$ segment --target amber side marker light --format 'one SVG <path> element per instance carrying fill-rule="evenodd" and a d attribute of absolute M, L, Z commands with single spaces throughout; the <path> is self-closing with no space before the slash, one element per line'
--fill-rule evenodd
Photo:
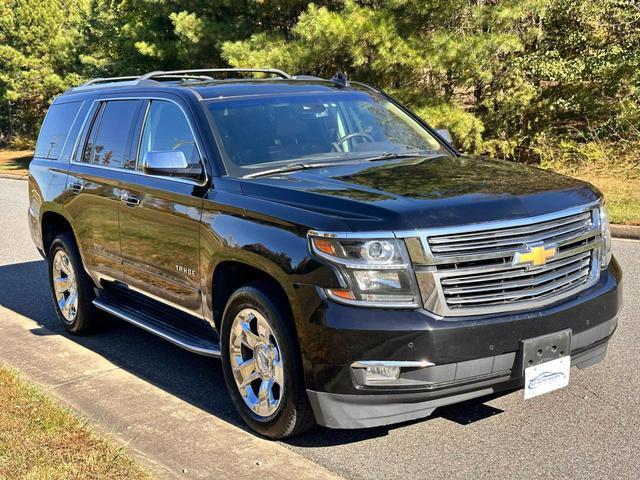
<path fill-rule="evenodd" d="M 332 289 L 328 290 L 328 292 L 337 297 L 347 300 L 354 300 L 355 298 L 353 294 L 350 290 L 342 289 Z"/>
<path fill-rule="evenodd" d="M 323 238 L 313 238 L 313 242 L 315 247 L 320 251 L 326 254 L 331 255 L 335 255 L 335 250 L 333 242 L 331 240 Z"/>

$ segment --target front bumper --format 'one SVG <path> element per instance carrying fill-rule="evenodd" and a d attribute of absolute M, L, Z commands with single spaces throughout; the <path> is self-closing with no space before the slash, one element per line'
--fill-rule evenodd
<path fill-rule="evenodd" d="M 454 321 L 435 317 L 426 311 L 372 310 L 363 315 L 364 309 L 327 302 L 315 312 L 311 320 L 311 330 L 301 337 L 308 396 L 319 424 L 336 428 L 359 428 L 391 424 L 427 416 L 437 407 L 524 386 L 520 355 L 520 341 L 567 329 L 572 331 L 571 347 L 572 365 L 583 368 L 602 360 L 606 354 L 608 341 L 615 330 L 622 296 L 620 268 L 614 259 L 596 285 L 564 303 L 539 310 L 501 316 L 458 318 Z M 413 380 L 409 386 L 374 386 L 363 384 L 351 366 L 355 361 L 426 361 L 434 366 L 412 369 L 400 375 Z M 307 333 L 314 335 L 313 345 L 306 344 Z"/>
<path fill-rule="evenodd" d="M 514 353 L 459 363 L 425 368 L 425 373 L 432 369 L 439 368 L 453 372 L 454 379 L 431 383 L 427 391 L 416 393 L 401 393 L 372 395 L 338 394 L 308 390 L 307 391 L 317 422 L 325 427 L 352 429 L 387 425 L 427 417 L 438 407 L 452 404 L 496 393 L 523 387 L 524 381 L 517 359 L 518 354 Z M 604 359 L 607 349 L 609 339 L 617 325 L 617 317 L 599 326 L 572 337 L 572 344 L 579 345 L 588 342 L 587 347 L 571 348 L 571 365 L 580 368 L 586 368 Z M 477 373 L 471 376 L 465 376 L 471 372 Z M 605 333 L 605 338 L 598 338 Z"/>

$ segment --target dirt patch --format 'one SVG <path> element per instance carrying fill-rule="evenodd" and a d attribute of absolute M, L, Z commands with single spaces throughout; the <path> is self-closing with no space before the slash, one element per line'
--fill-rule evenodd
<path fill-rule="evenodd" d="M 26 175 L 28 171 L 28 167 L 30 162 L 33 157 L 33 151 L 27 150 L 14 150 L 0 149 L 0 173 L 6 173 L 18 175 Z"/>

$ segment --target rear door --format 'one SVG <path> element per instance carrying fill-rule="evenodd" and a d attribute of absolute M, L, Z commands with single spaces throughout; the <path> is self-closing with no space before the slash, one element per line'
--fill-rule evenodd
<path fill-rule="evenodd" d="M 136 141 L 138 150 L 136 171 L 126 171 L 121 180 L 122 193 L 127 200 L 120 203 L 120 231 L 126 283 L 130 286 L 190 313 L 200 316 L 202 304 L 199 264 L 199 243 L 203 198 L 206 191 L 204 175 L 201 180 L 147 175 L 142 170 L 142 160 L 148 151 L 181 150 L 190 164 L 196 167 L 201 165 L 203 174 L 204 170 L 196 136 L 192 127 L 188 106 L 176 98 L 168 97 L 148 99 L 145 104 L 138 136 Z"/>
<path fill-rule="evenodd" d="M 132 149 L 135 127 L 143 102 L 139 100 L 96 100 L 88 118 L 83 135 L 69 169 L 67 181 L 67 188 L 71 198 L 67 204 L 67 210 L 73 221 L 77 237 L 86 267 L 95 279 L 103 278 L 122 280 L 124 276 L 120 244 L 119 217 L 120 196 L 119 181 L 123 171 L 135 169 L 135 159 Z"/>

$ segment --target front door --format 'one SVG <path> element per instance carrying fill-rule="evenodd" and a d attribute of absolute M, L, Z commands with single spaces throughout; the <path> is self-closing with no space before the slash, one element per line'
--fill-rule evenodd
<path fill-rule="evenodd" d="M 136 100 L 107 100 L 96 102 L 89 115 L 85 130 L 68 172 L 67 187 L 70 197 L 66 207 L 73 221 L 76 235 L 86 268 L 96 281 L 103 278 L 122 280 L 123 272 L 120 243 L 119 220 L 120 197 L 119 180 L 122 171 L 135 168 L 135 159 L 132 155 L 131 149 L 135 126 L 143 102 Z"/>
<path fill-rule="evenodd" d="M 193 168 L 201 168 L 201 159 L 194 134 L 182 105 L 169 100 L 153 99 L 145 103 L 146 113 L 138 142 L 137 169 L 121 176 L 122 200 L 120 204 L 120 230 L 125 281 L 130 286 L 190 313 L 201 315 L 202 302 L 199 265 L 199 250 L 200 222 L 205 189 L 199 179 L 171 178 L 144 174 L 142 164 L 146 153 L 152 151 L 181 150 Z"/>

